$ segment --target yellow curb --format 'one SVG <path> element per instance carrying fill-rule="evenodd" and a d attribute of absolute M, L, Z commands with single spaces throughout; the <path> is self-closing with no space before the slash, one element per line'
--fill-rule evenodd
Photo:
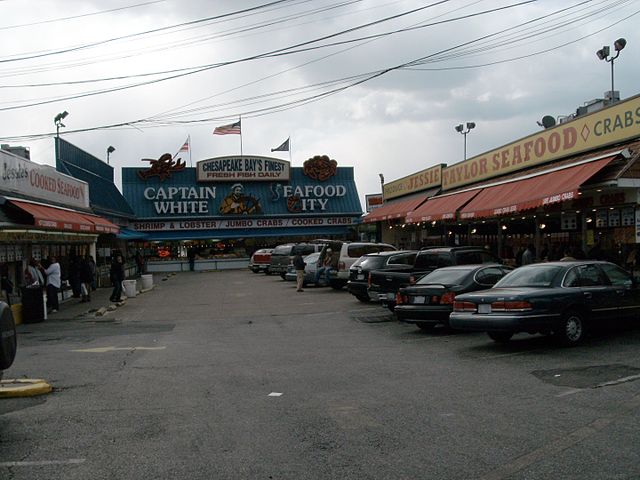
<path fill-rule="evenodd" d="M 0 398 L 24 397 L 35 396 L 52 392 L 52 387 L 44 379 L 8 379 L 0 381 Z"/>

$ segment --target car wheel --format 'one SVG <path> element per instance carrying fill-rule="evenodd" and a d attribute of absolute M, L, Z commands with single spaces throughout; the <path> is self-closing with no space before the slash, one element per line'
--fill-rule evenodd
<path fill-rule="evenodd" d="M 430 323 L 417 323 L 417 326 L 423 331 L 431 331 L 434 329 L 435 325 L 436 324 Z"/>
<path fill-rule="evenodd" d="M 512 338 L 513 334 L 512 332 L 487 332 L 487 335 L 494 341 L 498 343 L 507 343 Z"/>
<path fill-rule="evenodd" d="M 255 275 L 256 274 L 260 273 L 259 269 L 252 269 L 252 271 Z"/>
<path fill-rule="evenodd" d="M 286 280 L 286 274 L 282 273 L 281 272 L 280 276 L 282 280 Z"/>
<path fill-rule="evenodd" d="M 265 271 L 266 276 L 267 275 L 271 275 L 271 271 L 267 268 Z"/>
<path fill-rule="evenodd" d="M 356 295 L 356 297 L 360 302 L 364 303 L 368 303 L 370 300 L 371 299 L 367 296 L 360 295 Z"/>
<path fill-rule="evenodd" d="M 568 311 L 563 316 L 553 333 L 554 337 L 562 344 L 568 346 L 579 344 L 584 338 L 585 330 L 585 325 L 583 315 L 576 311 Z"/>

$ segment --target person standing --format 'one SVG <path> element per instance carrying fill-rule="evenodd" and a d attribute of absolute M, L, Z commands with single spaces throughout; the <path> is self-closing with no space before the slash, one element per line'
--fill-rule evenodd
<path fill-rule="evenodd" d="M 50 313 L 56 313 L 59 308 L 58 292 L 59 292 L 61 285 L 61 268 L 55 256 L 49 256 L 49 266 L 44 272 L 46 275 L 47 308 Z"/>
<path fill-rule="evenodd" d="M 528 244 L 526 249 L 525 250 L 522 255 L 521 262 L 522 265 L 527 265 L 535 262 L 535 257 L 534 252 L 535 248 L 532 244 Z"/>
<path fill-rule="evenodd" d="M 144 259 L 140 251 L 138 250 L 135 255 L 135 261 L 137 269 L 137 275 L 141 276 L 142 275 L 144 274 Z"/>
<path fill-rule="evenodd" d="M 196 254 L 195 247 L 193 247 L 188 250 L 187 255 L 189 263 L 189 267 L 190 271 L 194 271 Z"/>
<path fill-rule="evenodd" d="M 324 274 L 326 284 L 329 284 L 330 278 L 330 273 L 333 268 L 333 254 L 331 248 L 327 248 L 322 262 L 322 266 L 319 268 L 317 270 L 315 278 L 315 285 L 318 285 L 323 274 Z"/>
<path fill-rule="evenodd" d="M 69 282 L 71 286 L 73 297 L 77 298 L 81 297 L 81 282 L 80 277 L 81 259 L 78 255 L 72 254 L 69 264 Z"/>
<path fill-rule="evenodd" d="M 90 254 L 87 258 L 90 267 L 91 273 L 91 290 L 94 291 L 97 289 L 97 268 L 96 263 L 94 259 Z"/>
<path fill-rule="evenodd" d="M 81 291 L 82 297 L 81 301 L 82 303 L 91 301 L 90 292 L 91 294 L 91 286 L 93 278 L 89 256 L 87 256 L 81 259 L 80 267 L 80 271 Z"/>
<path fill-rule="evenodd" d="M 110 299 L 113 302 L 118 302 L 122 301 L 121 297 L 122 291 L 122 283 L 125 278 L 123 262 L 122 255 L 117 254 L 113 260 L 111 265 L 110 274 L 110 278 L 114 288 L 113 289 Z"/>
<path fill-rule="evenodd" d="M 297 292 L 303 292 L 305 269 L 306 264 L 303 259 L 301 254 L 298 252 L 293 259 L 293 265 L 296 272 Z"/>

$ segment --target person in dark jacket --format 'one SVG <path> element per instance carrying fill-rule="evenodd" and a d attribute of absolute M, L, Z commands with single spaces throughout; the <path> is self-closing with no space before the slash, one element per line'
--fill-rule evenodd
<path fill-rule="evenodd" d="M 79 298 L 81 295 L 81 282 L 80 277 L 81 261 L 81 257 L 76 255 L 72 255 L 70 259 L 68 273 L 69 271 L 69 282 L 71 286 L 74 299 L 75 298 Z"/>
<path fill-rule="evenodd" d="M 119 254 L 117 254 L 112 262 L 110 272 L 110 278 L 114 287 L 110 299 L 113 302 L 118 302 L 122 301 L 121 297 L 122 291 L 122 283 L 125 278 L 124 268 L 122 256 Z"/>
<path fill-rule="evenodd" d="M 90 302 L 91 300 L 90 294 L 92 288 L 93 276 L 92 267 L 88 256 L 82 258 L 80 264 L 80 271 L 81 291 L 82 297 L 81 302 Z"/>

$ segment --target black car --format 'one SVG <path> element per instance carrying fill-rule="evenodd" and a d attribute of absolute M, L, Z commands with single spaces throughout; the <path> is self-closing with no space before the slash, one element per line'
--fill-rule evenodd
<path fill-rule="evenodd" d="M 450 327 L 463 330 L 484 331 L 495 341 L 506 342 L 516 333 L 520 332 L 552 334 L 565 345 L 574 345 L 583 340 L 585 333 L 590 327 L 611 325 L 617 321 L 630 318 L 637 320 L 640 313 L 640 286 L 631 274 L 613 263 L 597 261 L 570 261 L 533 264 L 521 267 L 508 274 L 491 289 L 457 296 L 454 303 L 454 310 L 450 317 Z"/>
<path fill-rule="evenodd" d="M 368 302 L 372 299 L 378 302 L 378 296 L 371 298 L 368 292 L 370 272 L 374 270 L 385 270 L 391 268 L 410 268 L 414 263 L 417 251 L 386 251 L 367 254 L 362 256 L 351 266 L 349 272 L 349 280 L 347 284 L 347 290 L 359 300 L 362 302 Z"/>
<path fill-rule="evenodd" d="M 438 324 L 449 324 L 449 316 L 453 309 L 454 298 L 459 294 L 491 288 L 499 280 L 513 269 L 510 267 L 498 264 L 482 264 L 480 265 L 464 265 L 440 268 L 418 280 L 416 284 L 408 287 L 401 288 L 396 298 L 396 304 L 394 312 L 400 321 L 415 324 L 423 330 L 429 330 Z"/>

